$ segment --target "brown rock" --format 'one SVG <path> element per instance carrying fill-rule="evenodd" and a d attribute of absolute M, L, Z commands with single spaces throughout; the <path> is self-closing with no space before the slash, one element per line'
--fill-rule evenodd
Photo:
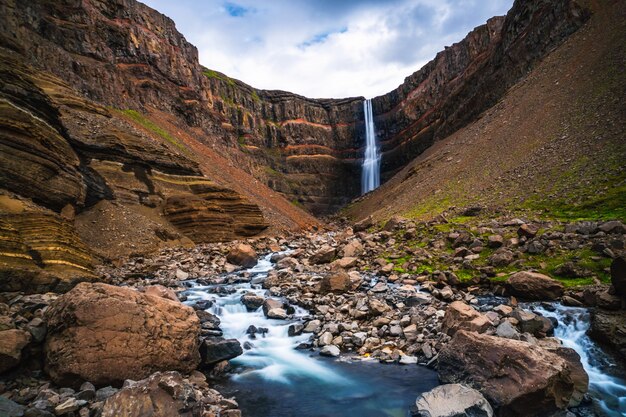
<path fill-rule="evenodd" d="M 439 358 L 439 375 L 442 382 L 449 383 L 464 383 L 480 391 L 495 409 L 498 415 L 515 417 L 520 416 L 548 415 L 552 412 L 577 405 L 587 388 L 587 379 L 577 355 L 573 350 L 565 348 L 559 355 L 529 343 L 459 330 L 448 345 L 441 352 Z"/>
<path fill-rule="evenodd" d="M 31 341 L 31 337 L 30 333 L 17 329 L 10 329 L 8 330 L 0 331 L 0 374 L 18 366 L 21 360 L 22 349 Z"/>
<path fill-rule="evenodd" d="M 331 292 L 336 293 L 343 293 L 351 290 L 352 284 L 350 276 L 345 272 L 341 271 L 337 271 L 326 275 L 322 278 L 320 285 L 320 291 L 323 293 L 327 293 Z"/>
<path fill-rule="evenodd" d="M 242 266 L 246 268 L 250 268 L 255 266 L 257 262 L 257 255 L 253 248 L 249 245 L 245 244 L 238 244 L 231 250 L 227 256 L 227 261 L 232 264 Z"/>
<path fill-rule="evenodd" d="M 527 300 L 555 300 L 562 296 L 564 287 L 561 283 L 545 275 L 526 271 L 523 271 L 512 274 L 505 283 L 507 289 L 511 294 Z"/>
<path fill-rule="evenodd" d="M 455 334 L 457 331 L 462 329 L 480 333 L 485 332 L 488 328 L 492 326 L 491 322 L 483 315 L 467 304 L 461 301 L 456 301 L 450 304 L 449 304 L 446 310 L 442 324 L 442 332 L 446 333 L 451 336 Z"/>
<path fill-rule="evenodd" d="M 192 372 L 200 362 L 199 347 L 200 322 L 193 309 L 179 302 L 141 293 L 130 288 L 115 287 L 110 285 L 82 283 L 52 303 L 46 314 L 48 319 L 48 335 L 45 343 L 46 369 L 53 380 L 60 384 L 75 384 L 83 379 L 98 385 L 117 384 L 126 379 L 138 379 L 160 370 L 178 370 L 182 372 Z"/>
<path fill-rule="evenodd" d="M 323 245 L 317 252 L 311 256 L 309 260 L 311 264 L 323 264 L 330 263 L 336 255 L 336 249 L 328 245 Z"/>
<path fill-rule="evenodd" d="M 517 232 L 518 236 L 523 237 L 532 238 L 536 236 L 538 232 L 539 228 L 533 225 L 527 224 L 522 224 L 519 228 Z"/>
<path fill-rule="evenodd" d="M 172 289 L 164 287 L 163 285 L 153 285 L 143 288 L 143 292 L 147 295 L 168 299 L 173 301 L 178 302 L 179 300 L 176 294 Z"/>
<path fill-rule="evenodd" d="M 185 379 L 177 372 L 158 372 L 143 380 L 131 383 L 107 399 L 103 405 L 101 417 L 136 417 L 140 416 L 161 417 L 200 417 L 218 414 L 209 414 L 212 410 L 211 403 L 218 403 L 219 397 L 203 396 L 197 385 L 192 384 L 189 380 Z"/>

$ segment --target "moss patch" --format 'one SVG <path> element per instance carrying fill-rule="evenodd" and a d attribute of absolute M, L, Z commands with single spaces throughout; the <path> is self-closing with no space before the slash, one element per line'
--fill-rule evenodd
<path fill-rule="evenodd" d="M 122 114 L 131 119 L 140 125 L 178 148 L 184 152 L 188 152 L 185 146 L 181 142 L 171 135 L 165 130 L 138 112 L 134 110 L 129 109 L 123 110 L 115 109 L 117 112 Z"/>

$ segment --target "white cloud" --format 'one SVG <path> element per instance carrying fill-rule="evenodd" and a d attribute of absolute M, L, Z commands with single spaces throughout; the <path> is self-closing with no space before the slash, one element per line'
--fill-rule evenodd
<path fill-rule="evenodd" d="M 361 96 L 371 97 L 383 94 L 397 87 L 404 79 L 430 60 L 445 46 L 461 40 L 469 31 L 495 15 L 506 13 L 514 0 L 319 0 L 315 1 L 295 0 L 236 0 L 232 1 L 168 0 L 143 0 L 146 4 L 171 17 L 185 37 L 199 49 L 200 61 L 205 66 L 225 73 L 258 88 L 285 90 L 311 97 L 336 97 Z"/>

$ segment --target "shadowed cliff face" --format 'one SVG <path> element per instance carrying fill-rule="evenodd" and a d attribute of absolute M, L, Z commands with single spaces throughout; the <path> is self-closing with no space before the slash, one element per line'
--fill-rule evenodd
<path fill-rule="evenodd" d="M 362 98 L 335 100 L 310 99 L 286 92 L 257 90 L 241 82 L 199 65 L 196 48 L 188 43 L 167 17 L 134 0 L 39 1 L 34 3 L 6 0 L 1 7 L 7 22 L 3 43 L 22 54 L 34 65 L 55 74 L 89 99 L 117 109 L 133 109 L 149 115 L 154 110 L 173 115 L 173 123 L 269 187 L 281 193 L 294 204 L 304 206 L 316 214 L 332 212 L 360 194 L 360 167 L 364 144 Z M 383 179 L 387 179 L 435 141 L 459 129 L 492 105 L 543 56 L 584 22 L 587 14 L 572 0 L 517 1 L 507 17 L 498 17 L 477 28 L 463 40 L 442 52 L 421 70 L 412 75 L 397 89 L 373 101 L 376 126 L 383 153 Z"/>

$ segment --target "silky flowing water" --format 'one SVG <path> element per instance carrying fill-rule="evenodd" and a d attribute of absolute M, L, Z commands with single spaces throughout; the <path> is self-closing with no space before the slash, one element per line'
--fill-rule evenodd
<path fill-rule="evenodd" d="M 589 377 L 589 392 L 595 402 L 595 407 L 601 415 L 608 417 L 626 417 L 626 380 L 623 375 L 618 376 L 621 372 L 612 359 L 603 352 L 587 335 L 590 325 L 590 313 L 586 308 L 566 307 L 556 303 L 550 309 L 540 306 L 535 306 L 534 311 L 546 317 L 552 317 L 558 321 L 558 325 L 555 329 L 555 336 L 561 340 L 564 346 L 574 349 L 580 356 L 582 364 Z"/>
<path fill-rule="evenodd" d="M 297 307 L 292 321 L 267 319 L 260 308 L 250 313 L 240 301 L 240 297 L 247 292 L 266 295 L 260 284 L 273 267 L 270 254 L 259 261 L 255 267 L 247 271 L 251 279 L 249 283 L 225 285 L 235 292 L 226 295 L 214 293 L 215 286 L 202 286 L 194 283 L 186 293 L 189 305 L 200 300 L 212 300 L 214 305 L 208 310 L 219 317 L 225 338 L 236 338 L 243 344 L 250 343 L 244 354 L 231 361 L 236 372 L 218 386 L 225 395 L 235 396 L 244 415 L 248 417 L 321 417 L 325 416 L 396 417 L 407 416 L 410 407 L 420 393 L 427 391 L 438 385 L 436 372 L 424 367 L 413 365 L 386 365 L 371 361 L 323 358 L 316 351 L 295 349 L 301 344 L 307 341 L 310 335 L 306 334 L 294 337 L 288 337 L 288 325 L 301 321 L 308 315 L 307 311 Z M 269 329 L 265 336 L 258 335 L 251 340 L 246 331 L 250 325 Z"/>

